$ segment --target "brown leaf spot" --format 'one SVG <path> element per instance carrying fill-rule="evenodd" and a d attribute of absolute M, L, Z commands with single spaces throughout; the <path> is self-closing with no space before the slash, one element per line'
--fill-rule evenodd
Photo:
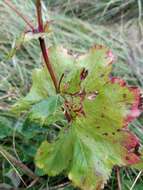
<path fill-rule="evenodd" d="M 101 116 L 103 118 L 106 116 L 102 113 Z"/>
<path fill-rule="evenodd" d="M 126 98 L 127 96 L 127 94 L 123 94 L 123 98 Z"/>
<path fill-rule="evenodd" d="M 130 159 L 127 155 L 125 158 L 127 161 L 130 160 Z"/>
<path fill-rule="evenodd" d="M 102 135 L 107 136 L 108 136 L 108 133 L 102 133 Z"/>
<path fill-rule="evenodd" d="M 137 156 L 141 156 L 141 153 L 140 155 L 139 148 L 140 146 L 141 145 L 137 144 L 134 149 L 133 154 L 134 152 Z"/>
<path fill-rule="evenodd" d="M 101 78 L 105 76 L 104 74 L 100 74 L 99 78 L 100 76 Z"/>

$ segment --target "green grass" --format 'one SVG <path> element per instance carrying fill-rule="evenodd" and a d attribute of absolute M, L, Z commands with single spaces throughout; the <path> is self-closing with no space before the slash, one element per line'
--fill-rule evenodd
<path fill-rule="evenodd" d="M 143 4 L 141 0 L 128 0 L 125 2 L 121 0 L 96 0 L 90 1 L 78 0 L 69 1 L 61 0 L 56 1 L 50 0 L 45 0 L 45 4 L 43 3 L 44 18 L 45 22 L 48 19 L 53 20 L 51 25 L 52 31 L 47 40 L 47 46 L 54 44 L 59 44 L 78 54 L 82 53 L 95 44 L 104 44 L 112 49 L 117 59 L 114 69 L 113 75 L 120 76 L 127 80 L 130 85 L 136 85 L 143 89 L 143 14 Z M 25 28 L 25 23 L 10 9 L 4 4 L 3 0 L 0 0 L 0 115 L 7 116 L 9 121 L 13 123 L 12 134 L 6 138 L 0 140 L 1 143 L 12 155 L 21 160 L 34 171 L 33 158 L 35 151 L 35 147 L 39 145 L 40 141 L 40 138 L 43 139 L 44 130 L 39 131 L 38 127 L 32 126 L 35 130 L 35 134 L 39 134 L 39 141 L 26 130 L 24 136 L 21 127 L 23 121 L 21 117 L 18 121 L 11 121 L 11 116 L 7 112 L 7 108 L 18 99 L 26 94 L 30 87 L 31 83 L 31 72 L 33 68 L 38 67 L 42 64 L 39 46 L 36 40 L 32 40 L 23 44 L 17 51 L 11 59 L 5 59 L 21 34 Z M 16 174 L 11 163 L 10 163 L 1 155 L 0 178 L 0 183 L 5 183 L 14 186 L 18 185 L 20 183 L 20 186 L 24 188 L 23 183 L 19 182 L 19 178 Z M 25 16 L 26 15 L 36 26 L 34 2 L 30 1 L 11 0 Z M 57 185 L 68 181 L 62 176 L 51 178 L 46 177 L 42 178 L 42 182 L 36 183 L 30 190 L 42 190 L 47 187 L 56 186 L 56 189 L 64 189 Z M 122 168 L 120 172 L 123 190 L 129 190 L 140 171 L 130 170 L 132 169 Z M 134 122 L 131 127 L 140 138 L 142 143 L 142 139 L 143 132 L 142 127 L 143 121 L 141 117 L 139 120 Z M 112 190 L 117 189 L 117 182 L 116 173 L 114 170 L 111 178 L 105 189 Z M 142 190 L 143 178 L 141 175 L 135 186 L 134 190 Z M 18 175 L 22 176 L 24 181 L 29 184 L 32 180 L 27 178 L 19 168 L 17 168 Z M 17 180 L 14 185 L 14 179 L 13 175 L 17 176 Z M 54 131 L 48 131 L 49 135 L 54 135 Z M 63 190 L 69 190 L 73 187 L 66 187 L 68 188 Z M 30 142 L 32 146 L 28 146 Z"/>

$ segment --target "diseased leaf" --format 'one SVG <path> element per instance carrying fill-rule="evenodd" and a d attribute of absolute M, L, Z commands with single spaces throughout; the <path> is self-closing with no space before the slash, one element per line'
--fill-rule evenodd
<path fill-rule="evenodd" d="M 74 68 L 73 71 L 68 73 L 66 76 L 66 73 L 63 77 L 62 82 L 60 87 L 61 93 L 65 94 L 63 93 L 73 94 L 80 91 L 80 84 L 81 82 L 80 75 L 82 71 L 82 68 L 76 68 L 76 71 Z"/>
<path fill-rule="evenodd" d="M 75 124 L 75 132 L 76 140 L 74 143 L 74 148 L 72 164 L 68 174 L 70 180 L 72 180 L 75 186 L 79 186 L 83 189 L 95 189 L 95 187 L 101 187 L 106 182 L 110 175 L 111 169 L 111 165 L 110 161 L 109 164 L 105 166 L 104 160 L 105 160 L 103 156 L 103 150 L 106 152 L 103 146 L 101 146 L 105 143 L 103 141 L 101 145 L 97 142 L 97 144 L 92 137 L 85 133 L 80 131 L 80 127 L 79 129 Z"/>
<path fill-rule="evenodd" d="M 111 63 L 114 61 L 114 57 L 111 51 L 107 48 L 103 46 L 95 46 L 87 53 L 76 58 L 60 48 L 53 47 L 48 50 L 50 60 L 57 75 L 59 83 L 60 94 L 64 101 L 58 107 L 54 98 L 57 97 L 53 89 L 53 84 L 49 82 L 49 77 L 48 73 L 43 79 L 42 85 L 40 85 L 39 80 L 35 83 L 34 83 L 26 101 L 30 105 L 23 111 L 30 110 L 31 118 L 44 122 L 48 120 L 50 121 L 49 116 L 51 113 L 52 121 L 62 120 L 64 117 L 59 117 L 55 114 L 62 112 L 65 116 L 69 123 L 62 128 L 56 140 L 51 143 L 44 141 L 37 152 L 35 159 L 36 165 L 46 173 L 52 176 L 57 175 L 63 172 L 67 175 L 74 185 L 79 187 L 84 190 L 98 190 L 104 187 L 104 185 L 107 181 L 114 166 L 127 166 L 139 163 L 141 159 L 140 155 L 136 149 L 140 146 L 138 138 L 128 129 L 128 124 L 134 120 L 140 114 L 139 105 L 140 98 L 139 97 L 140 91 L 136 88 L 128 87 L 124 81 L 115 77 L 111 77 L 112 65 Z M 39 76 L 47 71 L 43 69 L 39 72 Z M 55 103 L 56 105 L 56 112 L 55 109 Z"/>
<path fill-rule="evenodd" d="M 139 162 L 138 162 L 134 164 L 130 166 L 135 169 L 142 170 L 143 168 L 143 150 L 142 146 L 140 150 L 139 151 L 139 147 L 140 146 L 136 147 L 136 151 L 140 158 Z"/>
<path fill-rule="evenodd" d="M 109 55 L 111 54 L 111 51 L 107 48 L 102 46 L 98 46 L 98 45 L 90 49 L 88 53 L 84 55 L 79 57 L 77 61 L 78 61 L 78 64 L 83 67 L 88 71 L 88 74 L 84 81 L 83 79 L 82 85 L 87 88 L 86 89 L 87 91 L 94 90 L 98 90 L 103 86 L 109 81 L 109 76 L 111 72 L 112 68 L 112 62 L 114 61 L 113 56 Z"/>
<path fill-rule="evenodd" d="M 35 159 L 37 166 L 42 169 L 47 173 L 52 176 L 54 176 L 62 172 L 69 167 L 72 157 L 73 147 L 72 145 L 74 140 L 74 136 L 71 130 L 66 131 L 66 128 L 64 132 L 64 130 L 62 131 L 61 132 L 58 139 L 53 143 L 52 144 L 47 142 L 48 141 L 44 141 L 40 147 L 37 153 L 37 155 Z"/>
<path fill-rule="evenodd" d="M 61 83 L 62 91 L 66 98 L 66 108 L 71 116 L 72 120 L 68 130 L 70 130 L 64 134 L 68 137 L 72 130 L 72 141 L 60 135 L 59 136 L 57 141 L 52 143 L 44 142 L 39 149 L 36 158 L 36 164 L 47 172 L 48 175 L 56 175 L 63 171 L 67 173 L 69 178 L 73 183 L 74 185 L 86 190 L 94 190 L 103 188 L 109 177 L 113 167 L 117 165 L 122 166 L 138 163 L 140 159 L 138 155 L 134 151 L 135 147 L 139 146 L 139 142 L 135 135 L 130 132 L 127 127 L 128 123 L 136 118 L 137 114 L 134 114 L 134 110 L 139 113 L 138 104 L 139 106 L 139 92 L 135 89 L 127 87 L 126 83 L 122 80 L 117 78 L 111 78 L 110 74 L 112 67 L 111 62 L 112 64 L 113 58 L 112 53 L 106 48 L 101 46 L 97 46 L 93 48 L 86 54 L 76 59 L 74 67 L 63 79 Z M 59 159 L 62 164 L 55 167 L 54 164 L 58 162 Z M 68 163 L 64 165 L 66 158 Z M 65 150 L 65 144 L 68 145 Z M 72 149 L 67 148 L 72 146 Z"/>
<path fill-rule="evenodd" d="M 70 130 L 65 132 L 64 138 L 60 135 L 55 143 L 49 144 L 48 142 L 44 142 L 39 149 L 36 158 L 36 165 L 45 171 L 49 175 L 56 175 L 62 172 L 68 173 L 68 176 L 75 186 L 79 186 L 83 189 L 97 189 L 103 187 L 106 182 L 110 176 L 111 170 L 112 172 L 112 167 L 116 165 L 123 166 L 127 164 L 128 160 L 126 160 L 125 156 L 129 156 L 126 148 L 122 146 L 118 140 L 112 140 L 108 142 L 108 139 L 104 138 L 98 134 L 92 134 L 88 132 L 88 126 L 81 126 L 74 123 Z M 65 164 L 67 160 L 68 164 Z M 72 132 L 72 136 L 70 135 Z"/>

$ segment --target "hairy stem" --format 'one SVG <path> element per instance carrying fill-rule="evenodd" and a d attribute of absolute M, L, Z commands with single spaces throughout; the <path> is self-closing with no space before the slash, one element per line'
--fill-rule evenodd
<path fill-rule="evenodd" d="M 58 91 L 58 84 L 57 79 L 52 66 L 50 62 L 46 47 L 45 41 L 44 39 L 40 37 L 39 40 L 42 53 L 44 60 L 50 75 L 56 90 L 57 93 Z M 41 0 L 37 0 L 36 2 L 37 14 L 38 24 L 38 28 L 39 32 L 44 32 L 43 22 L 42 17 Z"/>
<path fill-rule="evenodd" d="M 21 20 L 25 20 L 24 21 L 32 30 L 33 31 L 34 31 L 34 27 L 26 17 L 18 11 L 18 9 L 12 4 L 10 0 L 4 0 L 4 3 L 10 8 L 21 18 L 23 19 Z"/>

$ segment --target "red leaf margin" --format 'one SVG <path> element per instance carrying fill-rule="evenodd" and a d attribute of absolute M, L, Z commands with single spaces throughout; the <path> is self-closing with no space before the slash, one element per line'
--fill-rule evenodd
<path fill-rule="evenodd" d="M 122 79 L 117 77 L 112 77 L 111 79 L 111 83 L 114 84 L 114 83 L 118 84 L 122 87 L 124 87 L 128 88 L 131 93 L 133 94 L 134 98 L 134 102 L 131 107 L 130 110 L 130 112 L 126 117 L 124 121 L 125 124 L 124 127 L 127 127 L 129 123 L 133 121 L 135 119 L 141 114 L 141 110 L 139 109 L 140 101 L 140 95 L 141 93 L 139 88 L 135 87 L 133 87 L 127 86 L 126 82 Z"/>
<path fill-rule="evenodd" d="M 134 120 L 141 114 L 142 110 L 139 108 L 141 99 L 141 94 L 140 89 L 136 87 L 128 86 L 124 80 L 120 78 L 116 77 L 111 77 L 110 81 L 111 81 L 112 84 L 118 84 L 122 87 L 124 87 L 128 88 L 131 93 L 132 93 L 134 97 L 134 101 L 132 105 L 131 104 L 130 113 L 125 117 L 124 121 L 123 130 L 125 130 L 127 133 L 127 138 L 123 140 L 123 145 L 127 150 L 127 155 L 125 156 L 125 160 L 127 163 L 127 165 L 130 165 L 135 164 L 140 162 L 140 155 L 138 151 L 138 149 L 140 145 L 139 139 L 136 136 L 136 135 L 129 131 L 127 128 L 129 124 L 130 123 Z"/>

